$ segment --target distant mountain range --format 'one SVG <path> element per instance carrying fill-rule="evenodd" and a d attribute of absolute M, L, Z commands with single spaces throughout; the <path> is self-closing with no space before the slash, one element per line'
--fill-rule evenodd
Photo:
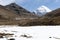
<path fill-rule="evenodd" d="M 45 15 L 38 19 L 34 20 L 31 22 L 30 22 L 27 24 L 25 25 L 47 25 L 52 26 L 50 25 L 54 26 L 52 25 L 56 26 L 54 25 L 60 25 L 60 8 L 57 9 L 45 14 Z"/>
<path fill-rule="evenodd" d="M 11 4 L 4 6 L 0 5 L 0 25 L 15 25 L 24 26 L 28 26 L 41 25 L 60 25 L 60 8 L 57 9 L 52 11 L 48 8 L 45 6 L 41 6 L 41 7 L 37 9 L 36 13 L 34 12 L 30 12 L 24 8 L 20 6 L 15 3 L 11 3 Z M 42 16 L 41 17 L 41 15 L 42 15 Z"/>

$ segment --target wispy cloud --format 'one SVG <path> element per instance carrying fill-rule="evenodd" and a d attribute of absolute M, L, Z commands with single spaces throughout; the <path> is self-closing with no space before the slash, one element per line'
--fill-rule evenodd
<path fill-rule="evenodd" d="M 59 2 L 59 0 L 55 0 L 55 2 Z"/>

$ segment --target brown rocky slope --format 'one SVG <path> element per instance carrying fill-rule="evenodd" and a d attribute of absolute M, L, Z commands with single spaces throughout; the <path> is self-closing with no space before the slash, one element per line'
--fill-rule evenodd
<path fill-rule="evenodd" d="M 31 20 L 28 20 L 27 23 L 26 21 L 24 25 L 28 25 L 29 26 L 30 25 L 31 26 L 35 25 L 33 26 L 40 25 L 50 25 L 48 26 L 53 25 L 51 26 L 56 25 L 60 25 L 60 8 L 59 8 L 55 10 L 54 10 L 51 12 L 50 12 L 43 16 L 43 17 Z"/>
<path fill-rule="evenodd" d="M 13 3 L 9 5 L 2 7 L 4 6 L 0 6 L 0 25 L 13 25 L 26 26 L 30 26 L 43 25 L 60 25 L 60 8 L 57 9 L 52 11 L 52 12 L 47 13 L 47 14 L 42 17 L 39 17 L 33 13 L 32 13 L 21 7 L 14 3 Z M 18 20 L 16 20 L 17 17 Z"/>
<path fill-rule="evenodd" d="M 14 3 L 11 4 L 6 6 L 1 6 L 0 4 L 0 25 L 19 25 L 19 24 L 23 25 L 25 23 L 22 24 L 23 21 L 24 23 L 24 19 L 26 23 L 26 19 L 33 19 L 38 18 L 38 16 L 32 13 L 21 7 Z M 17 11 L 16 12 L 16 10 L 17 10 Z"/>

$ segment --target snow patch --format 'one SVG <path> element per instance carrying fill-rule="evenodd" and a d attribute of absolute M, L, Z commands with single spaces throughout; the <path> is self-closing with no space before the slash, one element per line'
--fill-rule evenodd
<path fill-rule="evenodd" d="M 59 40 L 52 37 L 56 37 L 59 38 L 60 36 L 60 26 L 58 27 L 47 26 L 45 27 L 46 26 L 42 27 L 44 26 L 39 26 L 27 27 L 14 26 L 10 26 L 12 27 L 8 26 L 6 27 L 0 28 L 0 32 L 2 32 L 2 29 L 4 33 L 5 32 L 6 33 L 4 30 L 7 30 L 7 32 L 12 33 L 13 33 L 18 37 L 15 37 L 15 40 Z M 20 36 L 24 34 L 32 36 L 32 38 L 30 38 L 22 37 Z M 53 38 L 48 38 L 51 37 Z M 16 32 L 13 32 L 14 31 Z M 4 39 L 3 38 L 3 40 L 4 40 Z M 5 38 L 5 40 L 6 40 L 6 39 Z"/>

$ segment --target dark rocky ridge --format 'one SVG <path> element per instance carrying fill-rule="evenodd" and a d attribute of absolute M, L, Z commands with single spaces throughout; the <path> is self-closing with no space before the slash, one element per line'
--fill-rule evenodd
<path fill-rule="evenodd" d="M 38 18 L 38 16 L 32 13 L 21 7 L 14 3 L 11 4 L 6 6 L 4 6 L 0 5 L 0 25 L 25 25 L 28 21 L 28 20 L 32 20 L 36 18 Z M 18 18 L 18 20 L 15 19 Z M 19 20 L 19 18 L 20 18 L 20 19 Z M 24 20 L 24 18 L 25 18 L 25 19 Z M 31 18 L 32 18 L 33 19 L 31 19 Z"/>
<path fill-rule="evenodd" d="M 19 17 L 19 16 L 12 11 L 8 10 L 3 6 L 0 5 L 0 19 L 4 19 L 2 20 L 6 19 L 9 20 L 13 20 L 14 18 Z"/>
<path fill-rule="evenodd" d="M 55 10 L 53 10 L 53 11 L 46 14 L 45 16 L 51 17 L 55 17 L 60 16 L 60 8 L 59 8 Z"/>
<path fill-rule="evenodd" d="M 15 3 L 12 3 L 6 6 L 5 7 L 5 8 L 14 12 L 20 16 L 23 17 L 29 17 L 27 18 L 32 17 L 32 18 L 35 17 L 33 18 L 39 17 L 33 13 L 32 13 L 20 6 Z"/>

